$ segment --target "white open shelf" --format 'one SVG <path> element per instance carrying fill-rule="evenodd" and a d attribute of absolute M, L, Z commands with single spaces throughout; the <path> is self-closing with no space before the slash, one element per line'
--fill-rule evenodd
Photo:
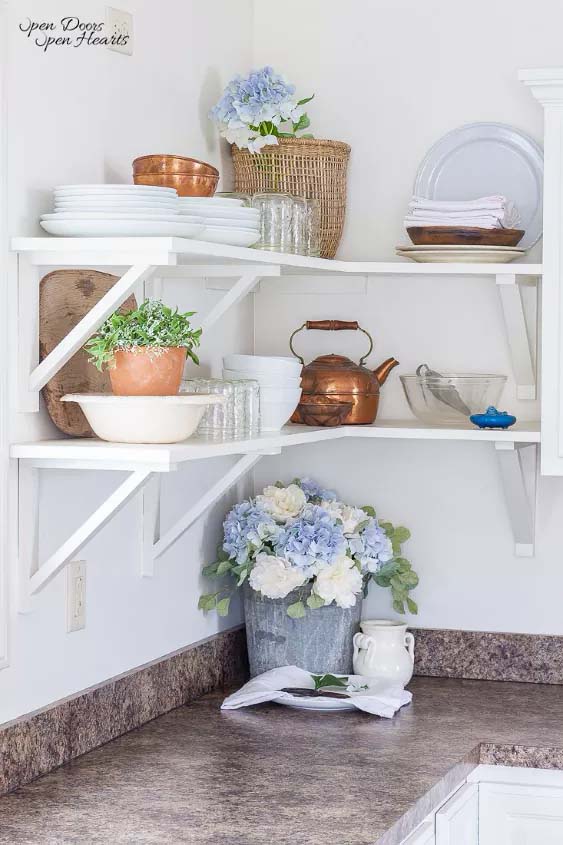
<path fill-rule="evenodd" d="M 200 258 L 208 262 L 227 260 L 232 264 L 238 262 L 246 264 L 279 265 L 283 274 L 329 274 L 370 275 L 374 274 L 437 275 L 520 275 L 541 276 L 542 264 L 511 263 L 507 264 L 441 263 L 421 264 L 398 258 L 388 262 L 330 260 L 226 245 L 175 237 L 74 238 L 38 237 L 17 237 L 12 240 L 12 250 L 29 256 L 33 265 L 84 266 L 114 266 L 140 264 L 167 266 L 190 263 Z"/>
<path fill-rule="evenodd" d="M 521 423 L 506 431 L 481 431 L 471 426 L 449 428 L 424 426 L 412 421 L 378 421 L 376 425 L 334 428 L 286 427 L 280 432 L 241 441 L 215 443 L 194 438 L 174 445 L 133 445 L 69 438 L 11 445 L 10 455 L 18 463 L 18 547 L 20 611 L 28 609 L 32 594 L 38 593 L 127 502 L 139 494 L 142 531 L 140 575 L 152 576 L 155 562 L 198 518 L 265 455 L 278 453 L 285 447 L 346 438 L 373 438 L 491 442 L 497 454 L 517 555 L 533 555 L 534 543 L 536 465 L 540 431 L 538 423 Z M 159 296 L 162 280 L 171 275 L 184 279 L 231 279 L 223 297 L 202 320 L 201 327 L 206 331 L 265 278 L 282 276 L 359 277 L 400 275 L 407 276 L 466 276 L 491 277 L 499 292 L 519 399 L 536 398 L 535 357 L 530 345 L 520 290 L 522 285 L 536 285 L 543 271 L 540 264 L 418 264 L 400 259 L 387 262 L 329 260 L 255 250 L 179 238 L 52 238 L 14 238 L 11 248 L 18 253 L 18 410 L 31 412 L 39 410 L 39 391 L 134 290 L 145 296 Z M 128 474 L 115 490 L 45 562 L 37 559 L 38 501 L 38 474 L 41 469 L 120 470 Z M 111 289 L 43 361 L 39 362 L 39 284 L 42 273 L 57 267 L 123 268 L 121 276 Z M 238 455 L 238 461 L 162 537 L 160 531 L 160 487 L 162 475 L 187 462 L 226 455 Z M 533 451 L 534 461 L 522 461 L 522 451 Z"/>
<path fill-rule="evenodd" d="M 195 437 L 180 443 L 159 445 L 110 443 L 95 439 L 71 438 L 15 444 L 11 448 L 11 457 L 30 461 L 43 468 L 89 468 L 103 470 L 128 470 L 147 469 L 153 472 L 169 472 L 186 462 L 230 455 L 261 454 L 274 454 L 287 447 L 346 438 L 360 438 L 470 441 L 503 444 L 536 444 L 540 442 L 540 428 L 537 422 L 519 423 L 507 430 L 480 430 L 473 426 L 451 428 L 422 425 L 414 420 L 398 421 L 392 420 L 366 426 L 312 427 L 290 424 L 277 433 L 265 434 L 246 440 L 237 440 L 215 443 Z"/>

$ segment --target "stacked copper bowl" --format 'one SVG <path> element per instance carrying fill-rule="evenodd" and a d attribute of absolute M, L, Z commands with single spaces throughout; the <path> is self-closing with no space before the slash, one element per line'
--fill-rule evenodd
<path fill-rule="evenodd" d="M 179 196 L 194 196 L 211 197 L 215 192 L 219 178 L 219 171 L 211 165 L 195 159 L 176 155 L 153 154 L 139 157 L 133 161 L 133 178 L 135 184 L 168 187 L 175 188 Z"/>

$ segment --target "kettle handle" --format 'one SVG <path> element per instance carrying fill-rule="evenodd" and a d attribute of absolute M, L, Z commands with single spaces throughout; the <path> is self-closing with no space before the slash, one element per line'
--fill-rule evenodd
<path fill-rule="evenodd" d="M 359 365 L 362 366 L 373 350 L 373 340 L 369 332 L 361 327 L 357 321 L 327 320 L 322 320 L 310 321 L 308 320 L 292 333 L 288 344 L 293 355 L 304 365 L 304 359 L 295 352 L 293 345 L 293 339 L 302 329 L 313 330 L 311 329 L 326 331 L 357 330 L 361 331 L 368 337 L 370 344 L 368 351 L 360 360 Z"/>

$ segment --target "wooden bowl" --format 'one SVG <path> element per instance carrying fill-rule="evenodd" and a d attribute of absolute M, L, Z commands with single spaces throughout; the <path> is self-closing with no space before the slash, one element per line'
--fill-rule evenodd
<path fill-rule="evenodd" d="M 419 226 L 421 227 L 408 227 L 407 232 L 413 244 L 418 246 L 427 245 L 468 245 L 491 246 L 508 246 L 513 247 L 517 245 L 525 234 L 525 230 L 509 229 L 486 229 L 474 227 Z"/>
<path fill-rule="evenodd" d="M 144 185 L 159 186 L 175 188 L 179 196 L 198 196 L 209 197 L 214 195 L 219 180 L 219 176 L 202 175 L 166 174 L 134 174 L 134 183 L 137 185 Z"/>
<path fill-rule="evenodd" d="M 133 174 L 149 174 L 156 175 L 163 174 L 194 175 L 219 176 L 219 171 L 213 166 L 207 163 L 191 158 L 182 156 L 164 154 L 154 154 L 138 157 L 133 162 Z"/>

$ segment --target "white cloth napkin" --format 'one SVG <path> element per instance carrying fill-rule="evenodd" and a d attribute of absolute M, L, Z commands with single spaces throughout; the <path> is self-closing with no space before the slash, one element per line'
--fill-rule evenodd
<path fill-rule="evenodd" d="M 286 666 L 271 670 L 252 679 L 239 690 L 225 699 L 221 709 L 229 710 L 271 701 L 281 701 L 292 698 L 289 693 L 281 692 L 282 687 L 315 688 L 311 673 L 295 666 Z M 355 675 L 349 675 L 348 699 L 360 710 L 374 715 L 390 718 L 403 706 L 411 702 L 413 694 L 400 687 L 378 679 Z M 367 689 L 358 689 L 367 685 Z"/>
<path fill-rule="evenodd" d="M 470 200 L 432 200 L 416 196 L 411 199 L 405 221 L 405 227 L 416 226 L 472 226 L 482 228 L 517 228 L 520 224 L 520 216 L 514 203 L 503 195 L 493 195 Z"/>

